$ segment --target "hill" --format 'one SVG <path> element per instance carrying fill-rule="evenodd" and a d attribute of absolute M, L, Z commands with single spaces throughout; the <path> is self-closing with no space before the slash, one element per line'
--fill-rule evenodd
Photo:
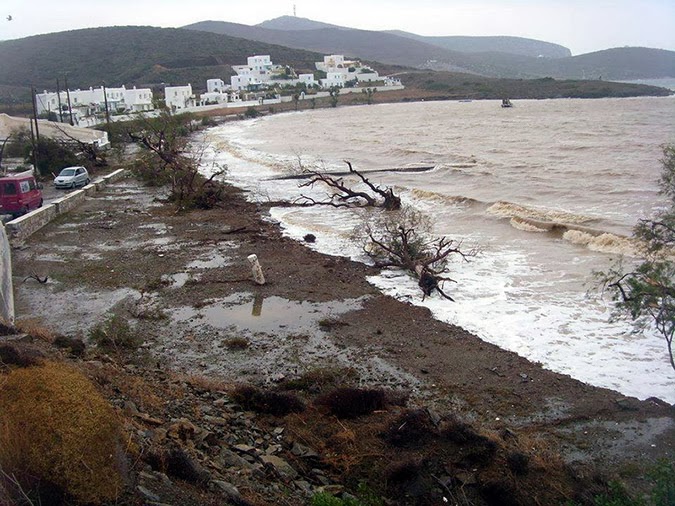
<path fill-rule="evenodd" d="M 286 63 L 298 69 L 313 69 L 319 54 L 219 34 L 181 29 L 127 26 L 75 30 L 0 42 L 0 85 L 4 87 L 36 85 L 37 89 L 55 89 L 56 78 L 67 76 L 70 89 L 97 86 L 104 82 L 110 86 L 133 85 L 149 85 L 163 83 L 184 84 L 190 82 L 198 89 L 204 88 L 206 79 L 216 77 L 225 79 L 233 73 L 230 65 L 245 63 L 246 57 L 255 54 L 270 54 L 274 60 Z"/>
<path fill-rule="evenodd" d="M 454 51 L 473 53 L 478 52 L 501 52 L 525 56 L 537 57 L 562 58 L 571 56 L 571 51 L 566 47 L 553 43 L 527 38 L 507 36 L 424 36 L 398 30 L 386 31 L 393 34 L 409 38 Z"/>
<path fill-rule="evenodd" d="M 293 31 L 298 30 L 313 30 L 325 28 L 331 28 L 350 29 L 345 27 L 294 16 L 283 16 L 268 20 L 267 20 L 254 26 L 262 28 L 278 30 L 289 30 Z"/>
<path fill-rule="evenodd" d="M 568 48 L 546 42 L 514 37 L 425 37 L 403 32 L 382 32 L 352 29 L 287 16 L 253 26 L 214 21 L 206 21 L 192 24 L 183 28 L 222 34 L 323 53 L 335 53 L 388 64 L 447 71 L 466 72 L 491 77 L 514 78 L 535 78 L 552 77 L 566 79 L 576 78 L 631 79 L 668 77 L 675 76 L 675 52 L 648 48 L 617 48 L 571 57 Z M 268 27 L 286 27 L 282 29 L 272 29 Z"/>

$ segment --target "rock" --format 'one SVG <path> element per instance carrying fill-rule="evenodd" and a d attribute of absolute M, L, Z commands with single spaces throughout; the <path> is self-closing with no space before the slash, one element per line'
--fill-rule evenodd
<path fill-rule="evenodd" d="M 256 448 L 252 446 L 245 444 L 238 444 L 233 446 L 233 448 L 237 451 L 241 453 L 250 454 L 255 454 L 256 452 Z"/>
<path fill-rule="evenodd" d="M 294 485 L 300 490 L 302 490 L 305 494 L 310 495 L 312 494 L 312 485 L 308 482 L 304 480 L 296 480 L 298 481 L 294 481 Z"/>
<path fill-rule="evenodd" d="M 317 491 L 335 496 L 337 496 L 343 493 L 344 491 L 344 486 L 340 485 L 327 485 L 325 486 L 319 487 Z"/>
<path fill-rule="evenodd" d="M 621 409 L 625 411 L 639 411 L 639 403 L 636 399 L 626 398 L 628 397 L 623 397 L 615 400 L 616 405 Z"/>
<path fill-rule="evenodd" d="M 150 416 L 144 413 L 133 413 L 133 416 L 146 423 L 153 425 L 162 425 L 164 422 L 161 420 Z M 163 437 L 166 437 L 166 431 L 163 431 Z"/>
<path fill-rule="evenodd" d="M 247 461 L 235 453 L 228 449 L 222 449 L 218 457 L 218 463 L 227 468 L 235 467 L 236 468 L 251 469 L 252 465 Z"/>
<path fill-rule="evenodd" d="M 319 458 L 319 454 L 312 449 L 297 442 L 294 442 L 290 452 L 297 456 L 305 458 Z"/>
<path fill-rule="evenodd" d="M 261 461 L 266 465 L 270 466 L 283 478 L 294 480 L 299 476 L 296 470 L 287 462 L 281 458 L 276 456 L 270 456 L 266 455 L 261 457 Z"/>
<path fill-rule="evenodd" d="M 139 411 L 136 405 L 133 401 L 127 401 L 129 400 L 125 401 L 124 402 L 123 408 L 126 413 L 133 415 L 138 415 Z"/>
<path fill-rule="evenodd" d="M 245 502 L 237 488 L 233 485 L 227 482 L 218 480 L 215 480 L 211 482 L 215 487 L 216 489 L 220 491 L 227 501 L 236 504 L 244 504 Z"/>
<path fill-rule="evenodd" d="M 197 431 L 197 429 L 189 420 L 185 419 L 180 419 L 175 423 L 169 426 L 168 431 L 168 436 L 174 439 L 178 439 L 182 441 L 186 441 L 190 439 L 193 439 Z"/>
<path fill-rule="evenodd" d="M 146 500 L 154 502 L 158 502 L 160 499 L 160 497 L 144 487 L 139 485 L 136 489 Z"/>

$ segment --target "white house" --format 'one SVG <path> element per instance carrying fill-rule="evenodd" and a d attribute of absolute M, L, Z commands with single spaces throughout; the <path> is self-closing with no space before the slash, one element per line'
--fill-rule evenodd
<path fill-rule="evenodd" d="M 36 94 L 36 102 L 38 115 L 53 112 L 58 114 L 60 100 L 62 114 L 69 114 L 69 99 L 74 117 L 86 117 L 105 112 L 107 103 L 108 110 L 111 114 L 146 111 L 153 109 L 152 100 L 153 96 L 152 91 L 148 88 L 139 89 L 135 88 L 127 90 L 123 85 L 121 88 L 105 88 L 105 96 L 103 87 L 95 88 L 60 91 L 60 94 L 45 91 L 40 94 Z"/>
<path fill-rule="evenodd" d="M 330 88 L 334 86 L 341 87 L 345 87 L 347 75 L 341 72 L 328 72 L 326 78 L 320 80 L 321 87 L 326 88 Z"/>
<path fill-rule="evenodd" d="M 217 91 L 213 92 L 208 92 L 200 94 L 200 105 L 225 104 L 228 102 L 228 94 L 222 92 Z"/>
<path fill-rule="evenodd" d="M 357 71 L 355 77 L 359 83 L 364 82 L 373 82 L 382 80 L 378 72 L 370 69 L 361 68 L 360 71 Z"/>
<path fill-rule="evenodd" d="M 315 79 L 313 74 L 300 74 L 299 73 L 297 82 L 304 83 L 307 87 L 311 87 L 318 86 L 318 82 Z"/>
<path fill-rule="evenodd" d="M 195 95 L 193 94 L 191 84 L 186 85 L 188 86 L 181 86 L 165 87 L 165 102 L 167 107 L 171 110 L 177 110 L 189 107 L 195 107 Z"/>
<path fill-rule="evenodd" d="M 222 79 L 207 79 L 207 93 L 220 92 L 224 92 L 226 89 L 226 85 Z"/>
<path fill-rule="evenodd" d="M 346 62 L 343 55 L 329 55 L 324 57 L 323 62 L 315 62 L 316 69 L 327 73 L 332 72 L 340 72 L 344 69 L 348 69 L 349 65 L 345 65 L 345 63 L 349 64 L 350 62 Z"/>
<path fill-rule="evenodd" d="M 139 112 L 153 110 L 154 108 L 152 101 L 153 99 L 153 95 L 151 89 L 147 88 L 142 88 L 138 89 L 135 87 L 132 89 L 126 89 L 123 87 L 125 111 L 130 112 Z"/>
<path fill-rule="evenodd" d="M 387 86 L 402 86 L 402 82 L 399 78 L 391 77 L 390 78 L 389 76 L 384 78 L 384 85 Z"/>

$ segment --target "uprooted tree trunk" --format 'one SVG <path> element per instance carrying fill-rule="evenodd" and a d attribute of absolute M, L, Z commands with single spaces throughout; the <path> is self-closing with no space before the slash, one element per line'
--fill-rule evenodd
<path fill-rule="evenodd" d="M 372 258 L 378 267 L 399 267 L 416 276 L 425 297 L 436 291 L 443 297 L 449 300 L 453 300 L 441 287 L 444 281 L 455 281 L 442 275 L 447 273 L 447 261 L 453 255 L 459 255 L 464 261 L 477 254 L 475 249 L 464 251 L 461 247 L 461 243 L 444 237 L 433 237 L 429 234 L 430 224 L 428 218 L 412 208 L 404 207 L 395 216 L 389 215 L 367 225 L 364 229 L 366 233 L 364 251 Z"/>
<path fill-rule="evenodd" d="M 401 200 L 390 187 L 382 188 L 374 184 L 360 172 L 354 169 L 349 161 L 345 161 L 349 168 L 349 173 L 357 176 L 366 187 L 363 191 L 352 188 L 342 177 L 334 177 L 326 173 L 310 170 L 306 170 L 309 180 L 299 185 L 300 188 L 311 187 L 318 183 L 326 185 L 332 192 L 328 194 L 328 200 L 318 201 L 308 196 L 303 195 L 294 202 L 302 206 L 325 205 L 335 207 L 380 207 L 386 210 L 397 210 L 401 208 Z"/>

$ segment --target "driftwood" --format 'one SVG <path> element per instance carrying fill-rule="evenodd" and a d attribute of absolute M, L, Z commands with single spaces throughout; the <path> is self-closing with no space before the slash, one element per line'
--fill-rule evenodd
<path fill-rule="evenodd" d="M 401 208 L 401 198 L 393 193 L 393 189 L 389 188 L 384 189 L 374 184 L 360 172 L 354 169 L 349 161 L 345 161 L 349 168 L 349 174 L 357 176 L 368 189 L 360 191 L 353 189 L 340 177 L 334 177 L 328 174 L 315 171 L 306 171 L 311 179 L 299 185 L 300 188 L 313 186 L 318 183 L 328 186 L 333 192 L 328 195 L 328 200 L 318 201 L 308 196 L 302 195 L 294 203 L 302 206 L 325 205 L 335 207 L 379 207 L 389 210 L 397 210 Z"/>

